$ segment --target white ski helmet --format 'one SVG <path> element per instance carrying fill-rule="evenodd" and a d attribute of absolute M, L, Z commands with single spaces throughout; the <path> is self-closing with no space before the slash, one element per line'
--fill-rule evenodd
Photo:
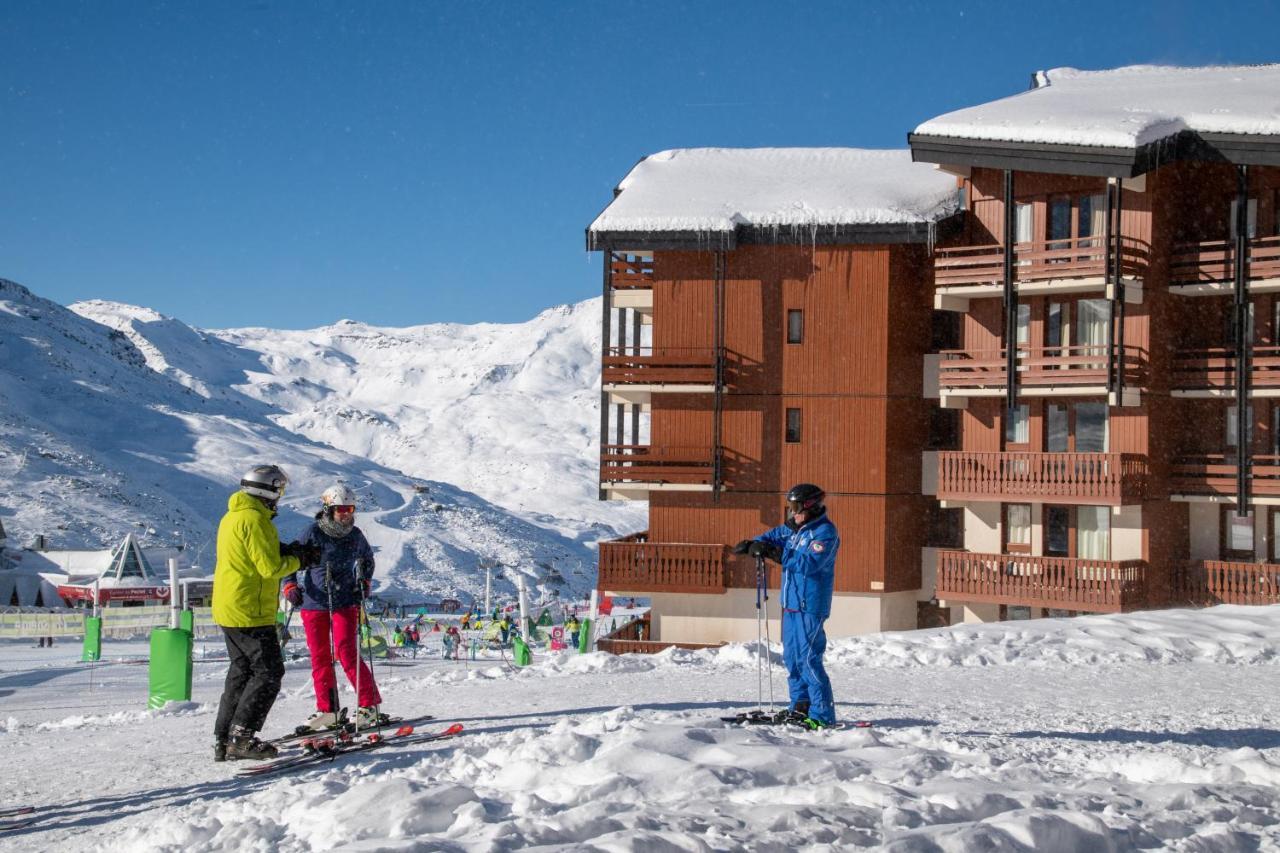
<path fill-rule="evenodd" d="M 273 502 L 278 501 L 283 495 L 289 479 L 283 470 L 277 465 L 258 465 L 246 472 L 240 482 L 241 490 L 246 493 Z"/>
<path fill-rule="evenodd" d="M 355 492 L 343 483 L 335 483 L 326 489 L 322 494 L 322 503 L 324 507 L 343 506 L 355 506 L 357 502 L 357 497 Z"/>

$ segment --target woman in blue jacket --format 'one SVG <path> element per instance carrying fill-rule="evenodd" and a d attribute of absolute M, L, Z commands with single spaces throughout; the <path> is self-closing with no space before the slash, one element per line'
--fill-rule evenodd
<path fill-rule="evenodd" d="M 361 728 L 381 724 L 387 718 L 377 710 L 382 700 L 370 669 L 359 656 L 356 643 L 360 617 L 360 604 L 369 594 L 374 568 L 373 552 L 363 533 L 355 524 L 356 495 L 349 487 L 340 483 L 329 487 L 322 495 L 322 509 L 300 542 L 319 549 L 319 561 L 310 568 L 298 572 L 284 582 L 284 596 L 295 608 L 299 608 L 310 652 L 317 711 L 307 720 L 307 725 L 316 730 L 333 727 L 339 722 L 338 690 L 330 649 L 330 635 L 332 631 L 334 648 L 348 680 L 358 691 L 357 721 Z"/>
<path fill-rule="evenodd" d="M 830 681 L 823 664 L 826 641 L 824 623 L 830 614 L 833 591 L 835 562 L 840 543 L 837 529 L 826 514 L 823 490 L 814 484 L 798 484 L 787 493 L 788 517 L 787 522 L 753 539 L 743 540 L 733 549 L 735 553 L 766 557 L 782 564 L 782 633 L 784 665 L 788 674 L 790 707 L 779 716 L 782 721 L 802 723 L 814 729 L 835 724 L 834 702 Z"/>

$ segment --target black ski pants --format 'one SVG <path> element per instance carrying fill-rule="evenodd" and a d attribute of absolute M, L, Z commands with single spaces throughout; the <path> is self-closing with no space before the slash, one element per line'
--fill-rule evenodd
<path fill-rule="evenodd" d="M 260 731 L 280 689 L 285 670 L 281 649 L 275 625 L 249 628 L 223 627 L 230 662 L 215 724 L 215 738 L 220 741 L 227 741 L 232 725 L 241 726 L 252 732 Z"/>

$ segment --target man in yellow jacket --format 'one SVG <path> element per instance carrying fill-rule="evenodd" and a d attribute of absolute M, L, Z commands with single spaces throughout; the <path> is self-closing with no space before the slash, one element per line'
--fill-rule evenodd
<path fill-rule="evenodd" d="M 280 689 L 284 673 L 283 657 L 275 627 L 280 580 L 319 559 L 312 548 L 294 543 L 282 544 L 272 520 L 289 479 L 277 465 L 257 465 L 242 477 L 240 491 L 232 494 L 218 530 L 212 607 L 214 621 L 223 628 L 230 662 L 215 724 L 215 761 L 244 758 L 259 759 L 274 757 L 277 748 L 257 738 Z"/>

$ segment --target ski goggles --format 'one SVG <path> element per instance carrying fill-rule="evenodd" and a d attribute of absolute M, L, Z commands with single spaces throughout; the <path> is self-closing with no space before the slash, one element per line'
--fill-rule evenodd
<path fill-rule="evenodd" d="M 355 505 L 333 505 L 332 510 L 335 515 L 345 515 L 354 514 L 356 510 Z"/>

